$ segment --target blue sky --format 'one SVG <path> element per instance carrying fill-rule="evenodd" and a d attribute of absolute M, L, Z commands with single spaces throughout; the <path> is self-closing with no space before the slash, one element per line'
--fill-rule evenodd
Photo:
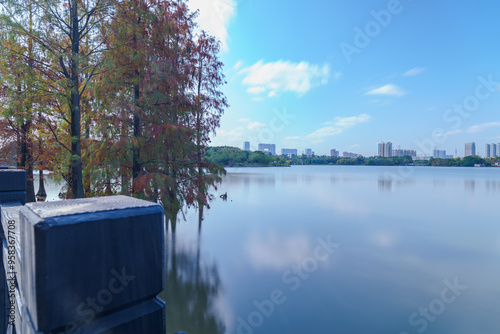
<path fill-rule="evenodd" d="M 244 141 L 250 141 L 252 149 L 256 149 L 258 143 L 275 143 L 278 151 L 282 148 L 297 148 L 300 152 L 311 147 L 316 154 L 329 154 L 331 148 L 371 156 L 377 154 L 377 141 L 392 141 L 394 148 L 416 149 L 419 154 L 431 153 L 433 147 L 463 156 L 465 142 L 475 141 L 479 155 L 484 155 L 484 143 L 500 143 L 500 19 L 500 2 L 492 0 L 473 1 L 429 0 L 360 0 L 356 1 L 330 0 L 295 1 L 291 0 L 190 0 L 191 9 L 200 9 L 199 25 L 221 39 L 223 47 L 220 57 L 225 64 L 225 73 L 228 83 L 223 89 L 230 103 L 212 144 L 242 147 Z"/>

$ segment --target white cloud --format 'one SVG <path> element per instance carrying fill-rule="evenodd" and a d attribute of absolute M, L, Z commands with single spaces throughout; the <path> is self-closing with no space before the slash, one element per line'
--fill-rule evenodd
<path fill-rule="evenodd" d="M 467 133 L 477 133 L 482 132 L 490 128 L 494 127 L 498 127 L 500 126 L 500 122 L 492 122 L 488 123 L 485 123 L 472 126 L 467 129 Z"/>
<path fill-rule="evenodd" d="M 212 146 L 220 146 L 227 145 L 231 146 L 240 147 L 247 138 L 245 135 L 246 128 L 242 126 L 237 127 L 229 129 L 221 129 L 217 131 L 216 135 L 211 135 L 211 142 Z"/>
<path fill-rule="evenodd" d="M 217 134 L 218 136 L 233 137 L 240 137 L 243 130 L 243 127 L 239 127 L 229 130 L 219 130 Z"/>
<path fill-rule="evenodd" d="M 459 129 L 455 129 L 457 130 L 451 130 L 441 134 L 442 133 L 438 133 L 434 134 L 434 136 L 439 137 L 446 137 L 446 136 L 459 134 L 463 132 L 463 130 Z"/>
<path fill-rule="evenodd" d="M 405 95 L 406 93 L 403 89 L 393 84 L 389 84 L 385 85 L 369 91 L 364 94 L 367 95 L 380 95 L 395 96 L 399 97 Z"/>
<path fill-rule="evenodd" d="M 243 64 L 243 63 L 242 61 L 238 61 L 233 67 L 234 70 L 239 70 Z"/>
<path fill-rule="evenodd" d="M 341 134 L 346 130 L 354 127 L 358 124 L 370 121 L 373 118 L 367 114 L 362 114 L 358 116 L 344 117 L 336 117 L 333 123 L 328 121 L 327 125 L 306 136 L 306 138 L 316 141 L 321 141 L 325 138 Z"/>
<path fill-rule="evenodd" d="M 253 94 L 260 94 L 266 91 L 266 88 L 259 86 L 255 86 L 253 87 L 249 87 L 247 90 L 248 93 Z"/>
<path fill-rule="evenodd" d="M 376 245 L 383 248 L 391 248 L 396 244 L 398 243 L 400 238 L 398 235 L 390 233 L 384 232 L 376 232 L 369 235 L 369 239 Z"/>
<path fill-rule="evenodd" d="M 199 15 L 196 20 L 200 26 L 199 28 L 218 38 L 221 42 L 224 50 L 228 49 L 227 45 L 228 35 L 227 27 L 231 19 L 236 13 L 236 0 L 189 0 L 189 8 L 193 11 L 199 9 Z"/>
<path fill-rule="evenodd" d="M 254 121 L 248 118 L 242 118 L 237 121 L 240 122 L 248 123 L 246 127 L 248 130 L 257 131 L 266 126 L 266 124 Z"/>
<path fill-rule="evenodd" d="M 291 92 L 303 95 L 313 88 L 327 83 L 330 75 L 330 71 L 328 63 L 322 66 L 307 63 L 307 62 L 294 63 L 280 60 L 276 62 L 266 63 L 260 61 L 252 66 L 241 69 L 239 73 L 245 75 L 242 84 L 251 87 L 246 91 L 255 92 L 259 91 L 261 93 L 268 92 L 268 97 L 273 97 L 278 95 L 283 92 Z"/>
<path fill-rule="evenodd" d="M 264 100 L 262 97 L 255 97 L 251 99 L 253 100 L 252 101 L 256 102 L 260 102 Z"/>
<path fill-rule="evenodd" d="M 414 68 L 404 73 L 403 76 L 413 76 L 417 75 L 421 73 L 426 69 L 424 68 Z"/>
<path fill-rule="evenodd" d="M 255 130 L 257 131 L 261 129 L 261 128 L 266 126 L 266 124 L 258 122 L 251 122 L 248 126 L 247 128 L 250 130 Z"/>

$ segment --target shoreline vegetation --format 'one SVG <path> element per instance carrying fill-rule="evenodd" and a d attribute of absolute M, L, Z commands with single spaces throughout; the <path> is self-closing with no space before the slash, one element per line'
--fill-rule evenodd
<path fill-rule="evenodd" d="M 205 156 L 209 162 L 226 167 L 286 167 L 294 165 L 353 165 L 376 166 L 420 166 L 443 167 L 473 167 L 478 165 L 482 167 L 496 167 L 500 162 L 500 158 L 482 158 L 478 156 L 469 156 L 462 158 L 446 159 L 432 158 L 428 160 L 423 160 L 415 159 L 409 156 L 385 158 L 387 157 L 359 157 L 355 159 L 339 157 L 319 156 L 314 155 L 310 156 L 303 155 L 288 157 L 280 155 L 278 156 L 271 156 L 259 151 L 246 151 L 236 147 L 224 146 L 217 147 L 210 147 L 205 154 Z"/>

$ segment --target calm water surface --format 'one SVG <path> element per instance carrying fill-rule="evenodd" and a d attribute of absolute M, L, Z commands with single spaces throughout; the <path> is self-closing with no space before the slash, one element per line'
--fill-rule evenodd
<path fill-rule="evenodd" d="M 297 167 L 287 168 L 230 168 L 216 195 L 228 192 L 228 200 L 224 202 L 217 195 L 199 231 L 196 211 L 189 211 L 175 233 L 169 232 L 167 244 L 168 264 L 166 290 L 160 295 L 167 303 L 167 334 L 182 330 L 190 334 L 233 333 L 411 334 L 416 333 L 441 334 L 500 334 L 500 168 L 460 168 L 332 166 Z"/>
<path fill-rule="evenodd" d="M 500 201 L 500 168 L 457 168 L 332 166 L 296 167 L 288 168 L 230 168 L 217 194 L 228 192 L 228 201 L 216 200 L 207 214 L 199 233 L 196 213 L 188 212 L 187 221 L 179 223 L 176 234 L 169 233 L 167 289 L 161 296 L 167 301 L 167 333 L 183 330 L 192 333 L 283 333 L 398 334 L 415 333 L 492 334 L 500 332 Z"/>

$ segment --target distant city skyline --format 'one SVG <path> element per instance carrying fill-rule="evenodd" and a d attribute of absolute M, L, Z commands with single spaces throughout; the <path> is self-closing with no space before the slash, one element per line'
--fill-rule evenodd
<path fill-rule="evenodd" d="M 400 157 L 404 156 L 419 157 L 449 159 L 455 158 L 458 156 L 451 154 L 447 154 L 446 150 L 433 149 L 431 154 L 423 154 L 413 149 L 400 149 L 402 148 L 393 149 L 393 146 L 392 142 L 377 142 L 378 149 L 377 154 L 364 154 L 345 151 L 343 152 L 352 156 L 359 156 L 370 157 L 374 156 L 385 157 Z M 470 155 L 478 155 L 484 157 L 494 157 L 500 154 L 500 143 L 496 144 L 485 144 L 485 150 L 484 155 L 477 152 L 475 142 L 464 143 L 464 155 L 459 157 L 464 157 Z M 312 148 L 307 148 L 300 152 L 300 150 L 296 148 L 281 148 L 281 155 L 291 156 L 304 154 L 309 156 L 316 155 L 336 157 L 340 157 L 340 151 L 336 149 L 330 149 L 328 154 L 316 154 Z M 270 144 L 258 143 L 258 151 L 267 152 L 273 155 L 277 155 L 275 144 Z M 246 141 L 243 144 L 243 150 L 250 150 L 251 146 L 250 142 Z M 454 152 L 458 152 L 456 148 Z"/>

